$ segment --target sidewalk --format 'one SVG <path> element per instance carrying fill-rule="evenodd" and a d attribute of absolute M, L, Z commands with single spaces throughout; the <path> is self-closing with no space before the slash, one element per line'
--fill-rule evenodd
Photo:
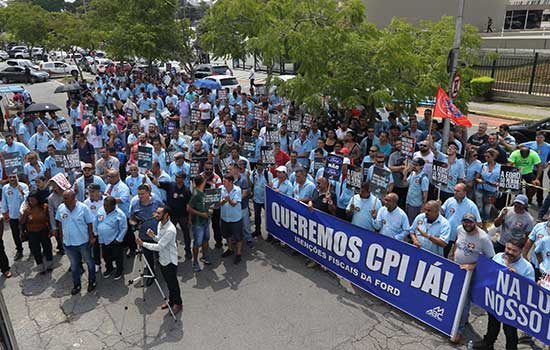
<path fill-rule="evenodd" d="M 548 118 L 550 118 L 550 107 L 543 107 L 495 102 L 469 102 L 469 112 L 473 114 L 483 115 L 506 119 L 526 121 L 537 120 Z"/>

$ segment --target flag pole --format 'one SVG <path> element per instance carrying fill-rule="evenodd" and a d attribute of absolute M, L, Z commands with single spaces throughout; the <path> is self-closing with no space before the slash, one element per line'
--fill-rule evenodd
<path fill-rule="evenodd" d="M 457 71 L 459 51 L 461 45 L 461 41 L 465 0 L 459 0 L 459 7 L 458 14 L 456 20 L 455 34 L 453 48 L 450 53 L 450 74 L 449 93 L 449 97 L 452 103 L 452 91 L 453 81 L 455 77 Z M 450 118 L 443 118 L 443 130 L 441 146 L 441 152 L 446 153 L 447 149 L 447 145 L 449 140 L 450 124 Z"/>

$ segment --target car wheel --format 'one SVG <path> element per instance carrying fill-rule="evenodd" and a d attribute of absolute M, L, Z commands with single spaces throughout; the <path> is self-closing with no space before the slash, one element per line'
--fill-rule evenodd
<path fill-rule="evenodd" d="M 72 72 L 71 70 L 71 76 L 75 77 L 73 78 L 78 78 L 78 72 L 77 70 L 73 70 Z"/>
<path fill-rule="evenodd" d="M 35 77 L 31 77 L 31 83 L 33 84 L 37 82 L 37 79 Z"/>

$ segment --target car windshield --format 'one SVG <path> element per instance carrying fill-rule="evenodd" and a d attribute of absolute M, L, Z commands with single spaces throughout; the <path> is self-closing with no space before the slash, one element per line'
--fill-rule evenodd
<path fill-rule="evenodd" d="M 213 72 L 214 73 L 220 75 L 224 75 L 228 68 L 227 66 L 216 66 L 212 68 Z"/>
<path fill-rule="evenodd" d="M 229 86 L 238 85 L 238 82 L 236 78 L 228 78 L 224 79 L 221 79 L 220 82 L 222 86 Z"/>

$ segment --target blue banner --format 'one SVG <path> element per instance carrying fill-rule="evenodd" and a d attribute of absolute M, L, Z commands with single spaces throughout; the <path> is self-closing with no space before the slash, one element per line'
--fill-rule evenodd
<path fill-rule="evenodd" d="M 480 256 L 476 267 L 471 286 L 471 294 L 472 302 L 480 306 L 500 321 L 517 328 L 538 339 L 546 344 L 550 344 L 550 291 L 538 286 L 535 282 L 516 273 L 508 271 L 507 267 L 499 264 L 484 256 Z"/>
<path fill-rule="evenodd" d="M 370 232 L 335 217 L 316 210 L 310 211 L 307 206 L 277 192 L 270 188 L 266 188 L 266 215 L 267 231 L 297 251 L 320 264 L 364 290 L 447 335 L 451 335 L 456 332 L 462 309 L 462 303 L 467 295 L 467 284 L 470 274 L 451 261 L 406 243 L 376 233 Z"/>

